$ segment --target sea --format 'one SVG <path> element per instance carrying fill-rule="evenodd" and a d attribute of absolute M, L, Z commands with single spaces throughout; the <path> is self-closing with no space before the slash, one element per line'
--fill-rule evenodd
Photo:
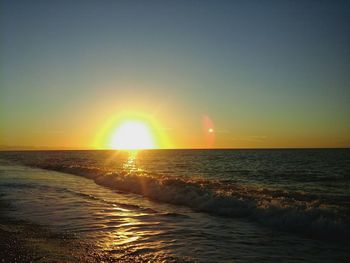
<path fill-rule="evenodd" d="M 0 200 L 9 204 L 12 208 L 7 213 L 8 217 L 31 222 L 47 228 L 54 232 L 64 232 L 73 234 L 81 240 L 92 243 L 99 250 L 109 254 L 118 261 L 135 256 L 150 262 L 350 262 L 350 149 L 276 149 L 206 150 L 153 150 L 131 151 L 102 150 L 74 151 L 17 151 L 0 152 Z"/>

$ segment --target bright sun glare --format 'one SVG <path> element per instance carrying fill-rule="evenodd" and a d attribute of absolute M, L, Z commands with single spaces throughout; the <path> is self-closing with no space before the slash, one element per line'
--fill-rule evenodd
<path fill-rule="evenodd" d="M 111 140 L 110 144 L 111 148 L 116 149 L 134 150 L 143 149 L 151 149 L 155 148 L 155 144 L 150 130 L 147 124 L 141 121 L 125 121 L 119 126 L 113 134 Z"/>

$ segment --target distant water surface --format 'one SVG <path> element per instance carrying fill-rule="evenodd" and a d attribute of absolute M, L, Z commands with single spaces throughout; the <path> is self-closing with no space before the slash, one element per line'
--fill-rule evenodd
<path fill-rule="evenodd" d="M 270 262 L 276 260 L 318 262 L 345 262 L 350 259 L 349 241 L 350 225 L 350 149 L 332 149 L 306 150 L 152 150 L 136 152 L 112 151 L 50 151 L 0 152 L 0 198 L 15 208 L 8 212 L 11 217 L 23 219 L 49 227 L 55 231 L 66 231 L 93 241 L 98 248 L 111 254 L 117 259 L 136 256 L 148 260 L 185 260 L 205 262 L 250 262 L 254 260 Z"/>

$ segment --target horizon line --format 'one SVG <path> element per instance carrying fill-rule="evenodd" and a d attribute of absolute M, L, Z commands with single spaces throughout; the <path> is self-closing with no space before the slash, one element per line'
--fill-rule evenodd
<path fill-rule="evenodd" d="M 306 149 L 350 149 L 350 146 L 345 146 L 343 147 L 236 147 L 238 148 L 230 147 L 207 148 L 165 148 L 143 149 L 137 149 L 133 150 L 125 149 L 110 149 L 106 148 L 102 149 L 82 148 L 28 148 L 22 147 L 24 148 L 15 148 L 11 147 L 7 148 L 0 148 L 0 152 L 21 151 L 145 151 L 168 150 L 296 150 L 301 149 L 299 150 Z"/>

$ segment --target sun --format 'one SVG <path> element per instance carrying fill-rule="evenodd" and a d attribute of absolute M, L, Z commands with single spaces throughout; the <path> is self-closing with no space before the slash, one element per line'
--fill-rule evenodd
<path fill-rule="evenodd" d="M 163 125 L 160 119 L 156 118 L 154 114 L 150 114 L 145 112 L 124 110 L 124 111 L 117 112 L 111 115 L 99 126 L 91 146 L 96 149 L 136 150 L 147 149 L 157 149 L 172 148 L 172 144 L 166 129 Z"/>
<path fill-rule="evenodd" d="M 150 149 L 155 149 L 155 143 L 151 131 L 149 127 L 146 122 L 135 120 L 128 120 L 130 121 L 125 121 L 120 124 L 112 135 L 110 143 L 110 148 L 114 149 L 123 150 L 129 150 Z"/>

